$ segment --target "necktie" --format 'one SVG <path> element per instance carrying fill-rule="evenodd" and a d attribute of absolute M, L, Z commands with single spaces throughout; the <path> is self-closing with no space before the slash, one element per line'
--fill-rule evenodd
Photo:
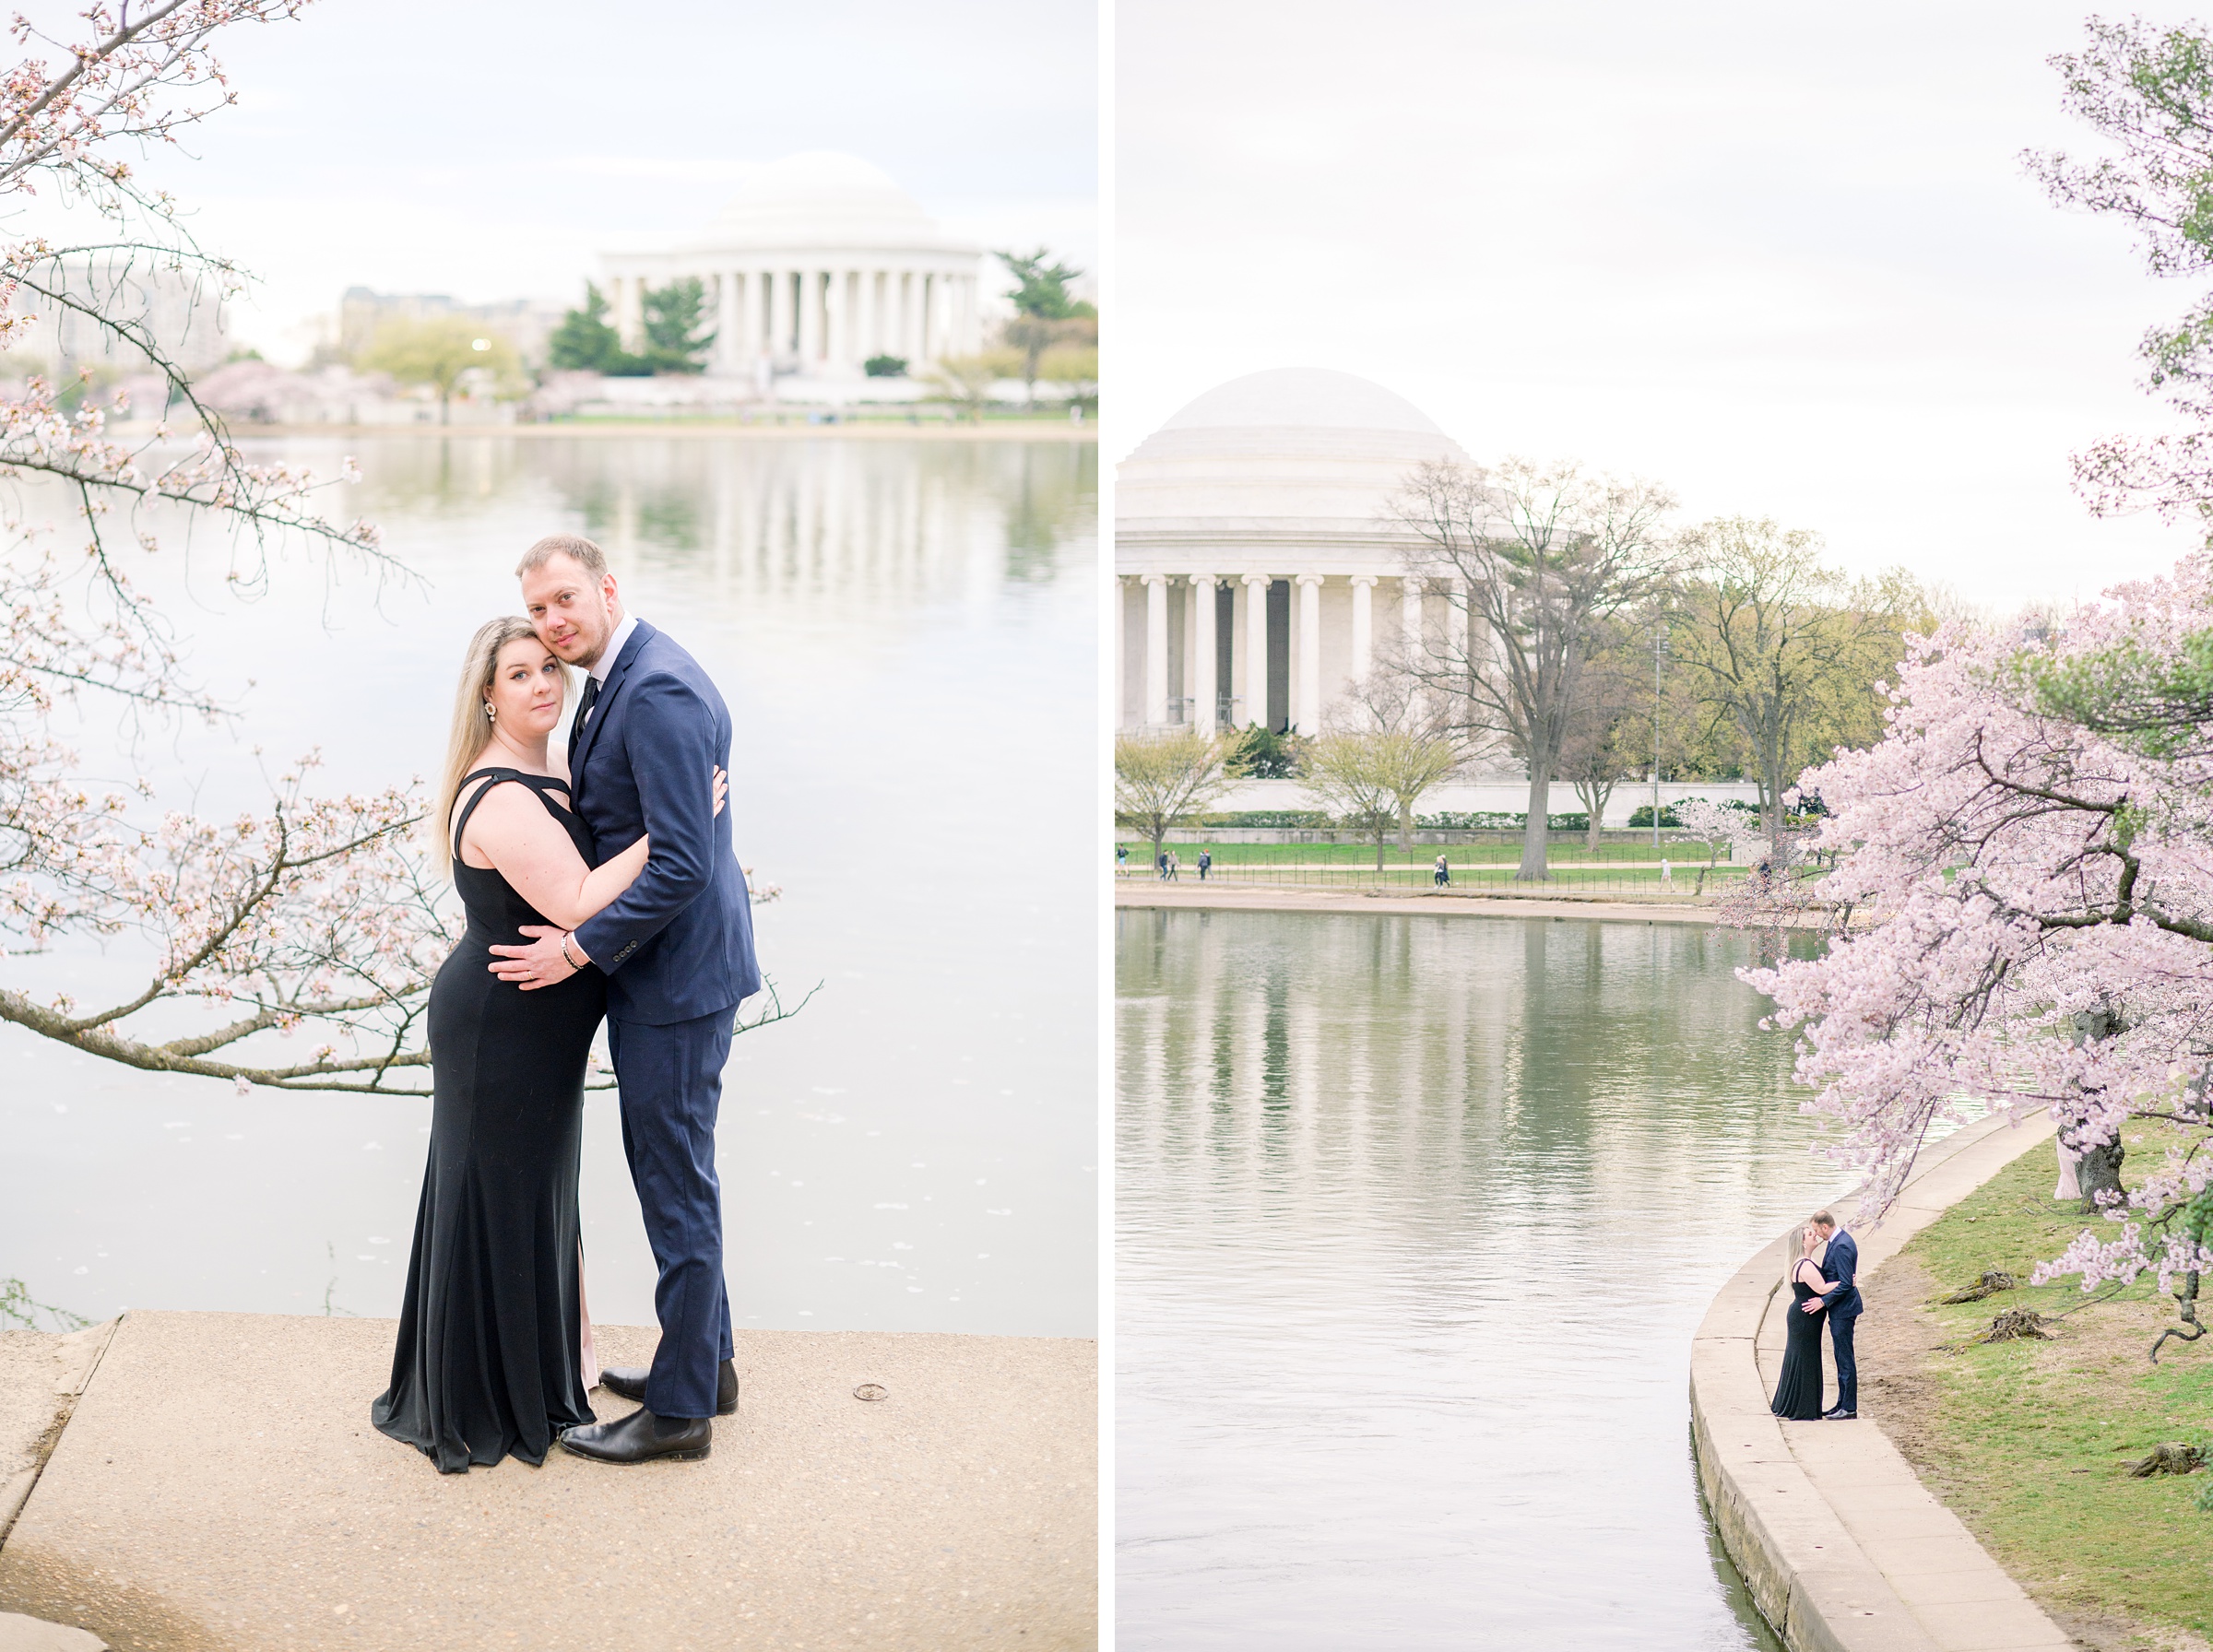
<path fill-rule="evenodd" d="M 601 682 L 598 676 L 589 676 L 579 698 L 578 706 L 573 720 L 569 741 L 570 755 L 574 757 L 586 727 L 586 719 L 600 691 Z"/>

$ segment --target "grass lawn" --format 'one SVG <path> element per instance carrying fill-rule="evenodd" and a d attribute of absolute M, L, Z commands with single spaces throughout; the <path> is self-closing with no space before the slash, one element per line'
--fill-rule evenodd
<path fill-rule="evenodd" d="M 2038 1146 L 1946 1214 L 1876 1274 L 1866 1327 L 1880 1329 L 1884 1345 L 1862 1355 L 1864 1382 L 1874 1366 L 1866 1410 L 2005 1567 L 2069 1629 L 2102 1647 L 2192 1646 L 2172 1632 L 2213 1633 L 2213 1515 L 2195 1506 L 2213 1474 L 2131 1480 L 2126 1467 L 2166 1440 L 2213 1449 L 2213 1336 L 2192 1345 L 2165 1344 L 2156 1367 L 2145 1356 L 2160 1327 L 2176 1322 L 2173 1302 L 2150 1280 L 2089 1306 L 2074 1282 L 2001 1292 L 1974 1304 L 1941 1305 L 1932 1301 L 1996 1268 L 2023 1280 L 2087 1224 L 2073 1201 L 2051 1200 L 2057 1168 L 2051 1147 Z M 2071 1310 L 2049 1340 L 1970 1345 L 2000 1307 L 2031 1307 L 2048 1316 Z M 2134 1170 L 2157 1162 L 2160 1143 L 2129 1138 Z"/>

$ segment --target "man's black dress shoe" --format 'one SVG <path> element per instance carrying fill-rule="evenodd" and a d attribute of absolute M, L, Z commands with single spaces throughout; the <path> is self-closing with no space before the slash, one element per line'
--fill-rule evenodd
<path fill-rule="evenodd" d="M 609 1367 L 601 1369 L 600 1383 L 611 1393 L 644 1403 L 648 1373 L 648 1368 L 628 1367 Z M 738 1410 L 740 1386 L 733 1362 L 725 1360 L 718 1370 L 716 1415 L 731 1415 Z"/>
<path fill-rule="evenodd" d="M 1856 1410 L 1846 1410 L 1837 1407 L 1822 1414 L 1822 1421 L 1856 1420 Z"/>
<path fill-rule="evenodd" d="M 560 1437 L 565 1450 L 599 1461 L 626 1464 L 661 1459 L 693 1460 L 706 1457 L 711 1450 L 712 1420 L 662 1418 L 643 1408 L 617 1420 L 572 1429 Z"/>

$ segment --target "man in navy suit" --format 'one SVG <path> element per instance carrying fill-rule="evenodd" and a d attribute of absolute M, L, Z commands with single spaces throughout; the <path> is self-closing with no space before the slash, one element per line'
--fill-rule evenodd
<path fill-rule="evenodd" d="M 732 720 L 717 690 L 697 661 L 661 631 L 626 614 L 600 549 L 579 536 L 554 535 L 533 544 L 517 569 L 527 611 L 550 651 L 590 673 L 571 728 L 569 760 L 572 802 L 590 831 L 600 864 L 648 834 L 652 856 L 628 890 L 574 932 L 529 926 L 529 945 L 494 947 L 494 973 L 532 991 L 594 965 L 608 974 L 608 1032 L 620 1092 L 624 1146 L 659 1272 L 655 1301 L 662 1335 L 650 1369 L 607 1368 L 602 1384 L 643 1403 L 621 1420 L 569 1431 L 562 1445 L 584 1457 L 621 1463 L 707 1456 L 714 1415 L 734 1412 L 738 1398 L 713 1137 L 738 1005 L 760 987 L 747 890 L 731 840 L 731 811 L 716 814 L 708 776 L 730 763 Z"/>
<path fill-rule="evenodd" d="M 1823 1420 L 1856 1420 L 1857 1377 L 1852 1335 L 1864 1305 L 1854 1283 L 1858 1258 L 1856 1244 L 1849 1233 L 1840 1230 L 1832 1215 L 1824 1210 L 1812 1219 L 1821 1231 L 1827 1246 L 1821 1268 L 1822 1277 L 1839 1287 L 1821 1297 L 1808 1298 L 1808 1311 L 1827 1309 L 1837 1375 L 1838 1399 L 1836 1406 L 1823 1414 Z"/>

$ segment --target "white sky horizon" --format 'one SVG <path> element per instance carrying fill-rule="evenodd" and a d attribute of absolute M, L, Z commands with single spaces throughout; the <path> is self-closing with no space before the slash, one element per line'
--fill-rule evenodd
<path fill-rule="evenodd" d="M 1663 8 L 1588 0 L 1535 7 L 1486 0 L 1397 0 L 1351 16 L 1310 0 L 1122 0 L 1118 9 L 1114 256 L 1106 361 L 1108 458 L 1118 461 L 1178 408 L 1221 382 L 1266 368 L 1317 365 L 1367 376 L 1412 400 L 1477 459 L 1564 456 L 1668 483 L 1689 520 L 1745 513 L 1820 532 L 1836 561 L 1858 572 L 1899 564 L 1985 607 L 2073 600 L 2172 566 L 2199 537 L 2145 514 L 2097 521 L 2071 493 L 2068 455 L 2101 435 L 2170 428 L 2163 407 L 2139 389 L 2135 344 L 2148 324 L 2179 314 L 2207 283 L 2151 280 L 2124 228 L 2050 205 L 2018 160 L 2024 148 L 2098 149 L 2093 133 L 2064 118 L 2049 55 L 2081 45 L 2083 9 L 2045 0 L 1817 13 L 1703 0 Z"/>
<path fill-rule="evenodd" d="M 141 167 L 146 176 L 176 193 L 203 247 L 236 261 L 259 278 L 226 317 L 235 343 L 287 361 L 302 357 L 347 288 L 449 294 L 467 303 L 521 298 L 580 302 L 601 248 L 696 230 L 736 192 L 747 169 L 806 149 L 841 150 L 881 166 L 947 229 L 991 248 L 1049 248 L 1096 272 L 1095 11 L 1088 0 L 934 0 L 926 12 L 880 0 L 832 0 L 801 8 L 735 7 L 685 0 L 627 15 L 579 0 L 456 6 L 418 0 L 319 0 L 297 22 L 220 30 L 214 46 L 239 99 Z M 30 8 L 57 38 L 76 38 L 66 5 Z"/>

